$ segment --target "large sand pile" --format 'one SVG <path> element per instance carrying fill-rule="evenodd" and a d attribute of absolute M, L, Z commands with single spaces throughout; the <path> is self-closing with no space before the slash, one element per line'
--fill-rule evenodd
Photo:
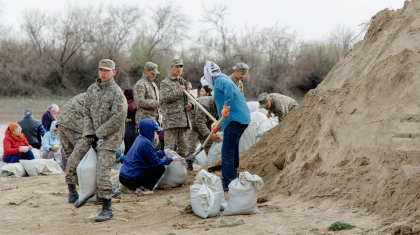
<path fill-rule="evenodd" d="M 249 171 L 260 175 L 266 182 L 265 192 L 271 196 L 278 194 L 292 195 L 299 194 L 303 199 L 326 200 L 338 200 L 346 205 L 348 209 L 362 208 L 368 213 L 375 213 L 385 218 L 383 225 L 392 225 L 397 222 L 409 225 L 420 224 L 420 194 L 420 30 L 420 1 L 407 1 L 402 9 L 395 11 L 385 9 L 374 16 L 364 40 L 360 42 L 340 60 L 324 81 L 315 89 L 309 92 L 298 109 L 290 113 L 282 123 L 264 135 L 259 143 L 255 145 L 241 156 L 241 166 Z"/>

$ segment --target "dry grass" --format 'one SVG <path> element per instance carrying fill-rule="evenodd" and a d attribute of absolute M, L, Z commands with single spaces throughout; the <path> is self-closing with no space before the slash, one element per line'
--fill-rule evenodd
<path fill-rule="evenodd" d="M 34 118 L 40 120 L 41 120 L 42 116 L 47 109 L 48 105 L 53 103 L 57 104 L 61 108 L 70 98 L 40 98 L 36 99 L 24 98 L 0 98 L 0 122 L 16 122 L 22 119 L 24 115 L 24 110 L 27 108 L 32 108 L 34 112 Z"/>

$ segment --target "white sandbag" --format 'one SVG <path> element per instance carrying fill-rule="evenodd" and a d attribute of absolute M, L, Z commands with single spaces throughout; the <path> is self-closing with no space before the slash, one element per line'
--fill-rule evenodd
<path fill-rule="evenodd" d="M 41 159 L 34 159 L 32 160 L 20 160 L 20 162 L 23 166 L 29 177 L 30 176 L 38 176 L 42 171 L 45 165 L 43 160 Z"/>
<path fill-rule="evenodd" d="M 259 123 L 260 124 L 267 119 L 267 116 L 260 112 L 252 112 L 251 115 L 251 122 L 254 122 L 255 121 Z"/>
<path fill-rule="evenodd" d="M 3 147 L 0 147 L 0 155 L 1 161 L 3 156 L 4 151 Z"/>
<path fill-rule="evenodd" d="M 178 187 L 180 186 L 186 181 L 187 177 L 187 172 L 184 166 L 184 165 L 183 161 L 172 161 L 169 165 L 165 165 L 165 172 L 162 176 L 157 183 L 155 188 L 161 189 L 164 188 L 164 185 L 169 185 L 172 187 Z"/>
<path fill-rule="evenodd" d="M 195 184 L 203 184 L 217 188 L 221 192 L 221 200 L 220 202 L 221 206 L 221 210 L 223 210 L 227 207 L 227 203 L 224 197 L 224 192 L 222 183 L 221 178 L 203 169 L 197 173 L 194 183 Z"/>
<path fill-rule="evenodd" d="M 198 216 L 205 219 L 211 217 L 217 216 L 220 211 L 220 207 L 221 196 L 222 192 L 218 189 L 214 187 L 203 184 L 195 184 L 190 186 L 190 190 L 191 206 L 194 213 Z"/>
<path fill-rule="evenodd" d="M 251 113 L 254 112 L 254 111 L 259 109 L 259 102 L 255 101 L 249 101 L 251 102 L 247 102 L 247 105 Z"/>
<path fill-rule="evenodd" d="M 256 133 L 258 126 L 258 122 L 254 121 L 256 122 L 251 122 L 245 130 L 240 139 L 239 144 L 239 152 L 242 152 L 247 150 L 253 145 L 256 143 Z"/>
<path fill-rule="evenodd" d="M 31 148 L 33 149 L 31 150 L 33 154 L 35 159 L 42 159 L 41 150 L 35 148 Z"/>
<path fill-rule="evenodd" d="M 214 142 L 213 143 L 209 150 L 206 162 L 206 164 L 208 164 L 218 159 L 221 159 L 222 150 L 223 140 L 223 132 L 219 132 L 215 134 L 220 138 L 218 139 L 222 140 L 218 143 Z"/>
<path fill-rule="evenodd" d="M 111 180 L 112 190 L 115 191 L 120 187 L 119 182 L 120 184 L 119 179 L 119 174 L 114 175 L 112 178 L 111 176 Z"/>
<path fill-rule="evenodd" d="M 2 166 L 3 167 L 4 165 L 8 165 L 7 164 L 5 161 L 4 163 L 1 156 L 0 159 L 0 170 Z"/>
<path fill-rule="evenodd" d="M 257 190 L 260 190 L 264 184 L 261 178 L 257 175 L 252 175 L 246 171 L 240 173 L 239 178 L 232 181 L 229 185 L 229 199 L 227 207 L 222 214 L 222 216 L 237 215 L 244 215 L 251 214 L 260 213 L 257 207 Z"/>
<path fill-rule="evenodd" d="M 198 165 L 202 166 L 206 165 L 207 156 L 204 150 L 203 149 L 200 153 L 195 156 L 195 160 L 196 160 Z"/>
<path fill-rule="evenodd" d="M 97 155 L 95 150 L 92 147 L 83 158 L 77 167 L 76 172 L 77 172 L 79 188 L 79 198 L 75 204 L 80 204 L 80 202 L 88 198 L 92 195 L 97 191 L 96 178 L 96 173 Z"/>
<path fill-rule="evenodd" d="M 53 159 L 40 159 L 43 161 L 44 165 L 44 167 L 41 173 L 41 174 L 46 175 L 51 175 L 60 174 L 64 173 L 60 165 Z"/>
<path fill-rule="evenodd" d="M 264 109 L 258 109 L 253 112 L 260 112 L 267 116 L 268 112 L 268 110 Z"/>
<path fill-rule="evenodd" d="M 26 172 L 22 164 L 20 163 L 8 163 L 10 164 L 3 165 L 0 169 L 0 176 L 3 177 L 22 177 L 27 176 Z"/>

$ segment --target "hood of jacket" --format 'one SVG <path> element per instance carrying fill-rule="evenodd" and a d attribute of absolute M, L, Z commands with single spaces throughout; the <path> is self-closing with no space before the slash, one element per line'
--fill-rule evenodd
<path fill-rule="evenodd" d="M 140 120 L 139 127 L 139 133 L 143 136 L 150 140 L 152 142 L 153 142 L 155 133 L 155 121 L 151 119 L 145 119 L 141 121 Z"/>

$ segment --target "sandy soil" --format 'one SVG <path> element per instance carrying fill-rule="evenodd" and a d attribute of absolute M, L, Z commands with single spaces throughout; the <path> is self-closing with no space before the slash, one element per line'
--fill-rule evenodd
<path fill-rule="evenodd" d="M 0 178 L 0 192 L 1 198 L 0 205 L 2 213 L 0 220 L 0 234 L 335 234 L 327 229 L 330 224 L 338 220 L 343 220 L 358 227 L 342 232 L 338 234 L 359 234 L 377 229 L 379 223 L 378 219 L 371 215 L 367 216 L 363 210 L 350 211 L 341 209 L 340 205 L 328 200 L 320 201 L 316 199 L 310 202 L 304 202 L 297 196 L 286 196 L 280 195 L 270 198 L 267 202 L 257 203 L 262 214 L 223 217 L 232 222 L 236 217 L 241 217 L 246 223 L 233 227 L 225 227 L 213 228 L 217 218 L 202 219 L 195 215 L 182 213 L 183 207 L 190 203 L 189 188 L 197 171 L 193 174 L 189 174 L 186 184 L 179 188 L 167 190 L 155 190 L 154 194 L 150 195 L 122 194 L 118 200 L 113 202 L 114 219 L 110 221 L 96 224 L 93 219 L 100 211 L 101 205 L 93 202 L 87 204 L 81 208 L 76 208 L 67 201 L 67 189 L 63 175 L 43 176 L 16 178 Z M 166 205 L 167 197 L 172 194 L 176 195 L 176 202 L 172 205 Z M 113 170 L 114 174 L 118 172 Z"/>

